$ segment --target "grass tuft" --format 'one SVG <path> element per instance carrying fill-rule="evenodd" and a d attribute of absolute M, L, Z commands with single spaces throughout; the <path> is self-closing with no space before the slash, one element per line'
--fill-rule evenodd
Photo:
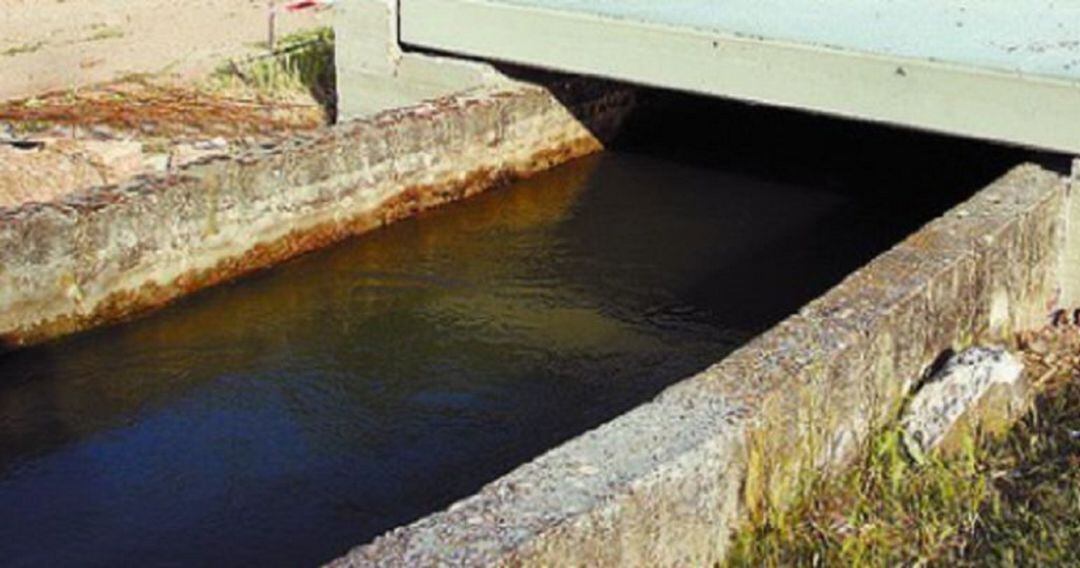
<path fill-rule="evenodd" d="M 273 54 L 243 62 L 231 62 L 218 69 L 211 79 L 211 87 L 228 89 L 240 87 L 253 90 L 262 95 L 272 97 L 287 97 L 295 93 L 311 93 L 322 102 L 332 100 L 335 88 L 334 43 L 333 30 L 328 27 L 285 36 L 279 41 L 278 48 Z"/>
<path fill-rule="evenodd" d="M 1080 386 L 1074 378 L 1051 396 L 1044 397 L 1038 408 L 1014 429 L 1013 433 L 988 456 L 984 467 L 994 481 L 994 491 L 982 509 L 977 529 L 971 537 L 967 557 L 991 565 L 1080 565 Z"/>
<path fill-rule="evenodd" d="M 899 431 L 891 430 L 878 436 L 869 447 L 864 462 L 838 478 L 814 480 L 806 484 L 803 496 L 788 510 L 771 510 L 737 537 L 728 561 L 731 566 L 761 566 L 902 565 L 921 564 L 953 557 L 965 546 L 964 536 L 974 529 L 977 518 L 976 512 L 989 493 L 985 478 L 978 471 L 978 449 L 976 444 L 966 444 L 962 452 L 947 461 L 930 455 L 919 466 L 908 457 Z"/>
<path fill-rule="evenodd" d="M 891 430 L 878 435 L 870 444 L 866 457 L 846 474 L 806 482 L 802 498 L 786 511 L 768 511 L 737 536 L 727 560 L 731 566 L 813 566 L 868 565 L 878 566 L 1080 565 L 1080 382 L 1075 368 L 1038 400 L 1034 410 L 1002 439 L 984 440 L 969 439 L 958 453 L 945 459 L 934 454 L 917 464 L 906 454 L 899 431 Z"/>

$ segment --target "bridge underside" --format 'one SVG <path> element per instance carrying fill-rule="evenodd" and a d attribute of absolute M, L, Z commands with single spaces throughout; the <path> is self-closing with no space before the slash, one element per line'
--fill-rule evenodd
<path fill-rule="evenodd" d="M 350 71 L 349 44 L 364 31 L 340 23 L 365 8 L 386 13 L 394 44 L 407 47 L 392 60 L 409 62 L 409 50 L 430 51 L 500 61 L 873 121 L 1070 152 L 1080 153 L 1080 4 L 1050 0 L 997 1 L 923 0 L 665 0 L 345 0 L 338 28 L 345 70 Z M 434 85 L 428 69 L 419 79 L 433 91 L 473 85 L 486 80 L 479 64 L 464 75 L 455 66 L 453 85 Z M 394 84 L 410 83 L 408 73 L 392 72 Z"/>

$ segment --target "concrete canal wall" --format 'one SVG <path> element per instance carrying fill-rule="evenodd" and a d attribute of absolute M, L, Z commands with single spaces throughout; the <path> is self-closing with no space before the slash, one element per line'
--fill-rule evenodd
<path fill-rule="evenodd" d="M 1076 305 L 1080 292 L 1080 204 L 1071 191 L 1076 182 L 1032 166 L 1022 166 L 904 241 L 795 315 L 704 372 L 676 384 L 654 400 L 541 456 L 442 512 L 396 530 L 334 562 L 334 566 L 519 565 L 708 565 L 723 558 L 732 531 L 755 511 L 787 502 L 802 474 L 842 467 L 856 457 L 861 443 L 877 427 L 894 418 L 900 404 L 943 353 L 979 342 L 996 342 L 1015 331 L 1043 324 L 1054 309 Z M 489 77 L 487 70 L 462 67 L 463 83 L 482 79 L 472 91 L 350 122 L 255 153 L 197 163 L 172 175 L 97 189 L 56 202 L 0 210 L 0 343 L 9 348 L 30 344 L 129 317 L 192 292 L 600 149 L 605 135 L 616 130 L 635 100 L 632 89 L 572 78 L 542 88 Z M 426 60 L 386 50 L 385 38 L 356 48 L 355 61 L 371 62 L 368 51 L 387 58 L 389 68 L 357 66 L 346 79 L 357 87 L 391 84 L 399 74 L 423 72 Z M 361 117 L 384 107 L 391 99 L 376 98 L 345 110 Z M 345 13 L 388 24 L 384 11 L 373 10 Z M 445 88 L 440 84 L 408 96 L 425 97 Z"/>
<path fill-rule="evenodd" d="M 102 187 L 54 202 L 0 209 L 0 345 L 11 349 L 129 317 L 195 291 L 414 214 L 601 149 L 604 136 L 616 130 L 634 102 L 633 90 L 593 81 L 568 79 L 551 82 L 547 87 L 508 82 L 346 123 L 257 152 L 196 163 L 169 176 L 145 177 L 125 185 Z"/>
<path fill-rule="evenodd" d="M 894 419 L 904 399 L 944 353 L 980 342 L 995 343 L 1017 330 L 1041 326 L 1070 290 L 1062 267 L 1075 257 L 1078 239 L 1070 235 L 1071 181 L 1033 166 L 1022 166 L 905 240 L 792 317 L 703 373 L 677 384 L 652 401 L 540 457 L 440 513 L 394 531 L 336 561 L 333 566 L 527 565 L 544 566 L 707 566 L 723 559 L 732 531 L 759 509 L 782 505 L 794 495 L 797 481 L 808 471 L 828 471 L 851 462 L 872 430 Z"/>

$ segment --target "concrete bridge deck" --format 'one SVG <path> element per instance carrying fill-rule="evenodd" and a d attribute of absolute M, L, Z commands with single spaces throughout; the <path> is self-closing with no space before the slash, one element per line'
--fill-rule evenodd
<path fill-rule="evenodd" d="M 400 42 L 408 47 L 508 62 L 880 122 L 1080 153 L 1080 2 L 1052 0 L 663 0 L 398 0 Z"/>

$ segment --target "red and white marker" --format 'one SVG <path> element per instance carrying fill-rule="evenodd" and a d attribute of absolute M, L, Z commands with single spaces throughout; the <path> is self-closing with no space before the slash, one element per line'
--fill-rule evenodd
<path fill-rule="evenodd" d="M 335 0 L 296 0 L 285 4 L 284 9 L 289 12 L 297 12 L 310 9 L 323 9 L 332 6 L 335 2 Z"/>

